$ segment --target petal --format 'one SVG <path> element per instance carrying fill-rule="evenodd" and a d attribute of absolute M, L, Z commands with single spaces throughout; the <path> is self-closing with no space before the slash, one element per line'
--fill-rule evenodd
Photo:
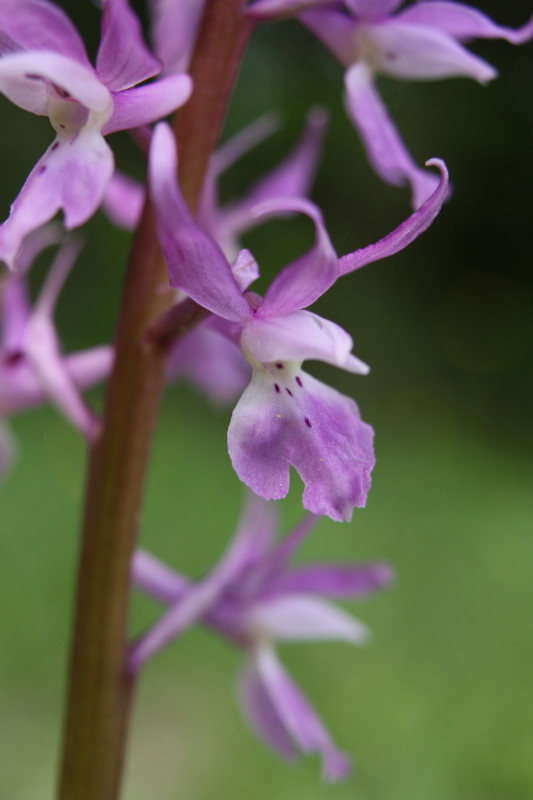
<path fill-rule="evenodd" d="M 407 150 L 374 85 L 371 71 L 363 61 L 348 69 L 345 78 L 347 110 L 361 136 L 369 161 L 376 172 L 387 182 L 397 186 L 410 182 L 412 189 L 412 206 L 417 209 L 435 189 L 438 182 L 436 176 L 418 167 Z"/>
<path fill-rule="evenodd" d="M 384 23 L 365 26 L 365 31 L 360 31 L 371 51 L 371 62 L 373 67 L 384 74 L 404 79 L 431 80 L 450 77 L 471 77 L 484 84 L 496 76 L 496 71 L 484 60 L 470 53 L 450 36 L 432 27 L 392 20 Z"/>
<path fill-rule="evenodd" d="M 253 122 L 241 129 L 233 136 L 222 144 L 213 155 L 212 170 L 215 176 L 218 176 L 251 150 L 279 129 L 280 123 L 278 116 L 273 111 L 268 111 Z"/>
<path fill-rule="evenodd" d="M 339 598 L 352 598 L 367 594 L 382 588 L 390 584 L 394 577 L 392 570 L 386 563 L 377 563 L 353 565 L 345 564 L 323 564 L 298 566 L 289 570 L 278 576 L 269 588 L 273 595 L 289 593 L 314 593 Z"/>
<path fill-rule="evenodd" d="M 135 586 L 156 600 L 167 605 L 174 603 L 190 589 L 190 582 L 151 554 L 141 549 L 137 549 L 133 556 L 131 570 L 132 581 Z"/>
<path fill-rule="evenodd" d="M 52 222 L 36 230 L 26 237 L 22 248 L 17 259 L 16 268 L 17 273 L 22 276 L 26 275 L 28 271 L 40 253 L 45 249 L 60 242 L 64 235 L 63 227 L 58 223 Z"/>
<path fill-rule="evenodd" d="M 294 16 L 308 9 L 330 4 L 331 0 L 256 0 L 247 9 L 248 14 L 253 17 L 268 19 Z"/>
<path fill-rule="evenodd" d="M 30 314 L 30 302 L 25 279 L 13 276 L 5 278 L 0 287 L 0 318 L 2 322 L 2 343 L 0 349 L 0 354 L 4 359 L 10 355 L 17 357 L 23 350 L 25 344 L 26 330 Z"/>
<path fill-rule="evenodd" d="M 305 11 L 300 17 L 302 23 L 328 48 L 345 67 L 349 67 L 358 57 L 357 36 L 359 25 L 355 20 L 351 19 L 344 13 L 331 9 Z"/>
<path fill-rule="evenodd" d="M 287 594 L 255 603 L 247 614 L 247 620 L 253 632 L 275 640 L 310 641 L 340 640 L 358 644 L 366 642 L 369 636 L 369 631 L 363 624 L 344 611 L 328 601 L 316 596 L 300 594 L 294 595 Z"/>
<path fill-rule="evenodd" d="M 259 278 L 259 268 L 257 263 L 250 251 L 246 249 L 242 249 L 237 254 L 231 266 L 232 273 L 241 290 L 244 291 L 254 282 Z"/>
<path fill-rule="evenodd" d="M 123 173 L 116 170 L 107 186 L 102 205 L 104 211 L 114 224 L 127 230 L 131 230 L 135 228 L 140 218 L 145 198 L 144 187 L 139 183 Z"/>
<path fill-rule="evenodd" d="M 130 88 L 158 74 L 161 70 L 161 63 L 149 51 L 144 41 L 139 21 L 126 0 L 104 0 L 102 23 L 102 34 L 96 62 L 96 70 L 103 83 L 112 91 L 119 91 Z"/>
<path fill-rule="evenodd" d="M 172 381 L 184 376 L 217 404 L 224 404 L 236 400 L 242 393 L 250 379 L 250 368 L 238 347 L 222 335 L 205 324 L 200 324 L 187 334 L 179 338 L 170 353 L 167 371 L 168 376 Z"/>
<path fill-rule="evenodd" d="M 239 679 L 237 686 L 238 698 L 242 713 L 259 739 L 289 761 L 296 760 L 298 753 L 285 727 L 284 723 L 263 684 L 252 660 L 245 667 Z"/>
<path fill-rule="evenodd" d="M 163 63 L 165 74 L 187 71 L 194 46 L 199 25 L 205 4 L 205 0 L 151 0 L 150 5 L 151 15 L 151 37 L 154 44 L 154 50 Z"/>
<path fill-rule="evenodd" d="M 302 256 L 285 267 L 274 279 L 270 285 L 260 306 L 259 314 L 263 317 L 283 314 L 303 308 L 312 304 L 333 284 L 338 276 L 338 258 L 326 231 L 320 211 L 314 204 L 304 199 L 288 198 L 264 203 L 255 209 L 255 216 L 291 211 L 299 212 L 305 214 L 313 221 L 315 228 L 315 242 L 312 248 Z"/>
<path fill-rule="evenodd" d="M 303 310 L 264 320 L 257 317 L 244 327 L 241 339 L 241 346 L 247 357 L 256 362 L 268 363 L 290 361 L 318 360 L 332 364 L 354 373 L 365 374 L 369 373 L 369 367 L 350 353 L 354 342 L 347 332 L 334 323 L 306 310 Z"/>
<path fill-rule="evenodd" d="M 12 466 L 17 455 L 17 446 L 7 427 L 0 421 L 0 481 L 2 481 Z"/>
<path fill-rule="evenodd" d="M 113 113 L 102 129 L 104 135 L 123 130 L 139 127 L 162 119 L 184 104 L 189 99 L 192 89 L 192 82 L 188 75 L 173 75 L 150 84 L 145 85 L 122 91 L 113 95 L 114 105 Z"/>
<path fill-rule="evenodd" d="M 340 780 L 346 777 L 351 768 L 349 760 L 334 744 L 329 733 L 309 702 L 292 681 L 281 665 L 271 648 L 265 645 L 257 649 L 255 655 L 256 669 L 265 689 L 280 719 L 293 740 L 304 753 L 318 752 L 322 756 L 323 774 L 328 781 Z"/>
<path fill-rule="evenodd" d="M 164 255 L 169 269 L 170 286 L 181 289 L 202 306 L 226 319 L 237 321 L 250 317 L 252 312 L 235 279 L 225 257 L 215 241 L 196 224 L 187 208 L 177 183 L 177 157 L 174 137 L 169 126 L 161 124 L 156 127 L 152 140 L 149 165 L 150 185 L 157 214 L 158 230 Z"/>
<path fill-rule="evenodd" d="M 113 173 L 114 166 L 112 152 L 97 129 L 87 126 L 71 139 L 57 139 L 33 169 L 12 206 L 10 215 L 0 228 L 0 258 L 9 265 L 13 265 L 25 236 L 52 218 L 62 208 L 65 218 L 65 225 L 68 229 L 80 226 L 92 216 L 100 205 L 108 181 Z"/>
<path fill-rule="evenodd" d="M 345 274 L 353 271 L 369 263 L 394 254 L 405 248 L 430 226 L 438 214 L 447 195 L 448 185 L 448 173 L 445 163 L 438 159 L 433 159 L 425 163 L 429 166 L 436 166 L 441 172 L 440 182 L 433 193 L 418 210 L 412 214 L 392 232 L 374 244 L 369 245 L 344 256 L 339 260 L 340 273 Z"/>
<path fill-rule="evenodd" d="M 69 19 L 59 7 L 44 0 L 2 0 L 0 7 L 0 31 L 11 39 L 20 48 L 26 50 L 49 50 L 69 57 L 88 67 L 90 63 L 82 40 L 77 31 Z M 4 52 L 0 45 L 0 53 Z"/>
<path fill-rule="evenodd" d="M 473 38 L 501 38 L 513 44 L 522 44 L 533 37 L 533 19 L 518 29 L 512 29 L 495 23 L 487 16 L 478 10 L 462 3 L 448 2 L 444 0 L 431 0 L 431 2 L 421 2 L 411 6 L 398 15 L 397 19 L 405 22 L 437 28 L 450 36 L 465 40 Z"/>
<path fill-rule="evenodd" d="M 365 19 L 379 19 L 387 16 L 397 8 L 404 0 L 346 0 L 346 4 L 351 11 L 356 15 Z"/>
<path fill-rule="evenodd" d="M 44 51 L 19 52 L 0 58 L 0 90 L 14 103 L 24 109 L 40 115 L 48 115 L 48 90 L 45 80 L 62 89 L 88 109 L 103 113 L 110 105 L 111 97 L 105 86 L 98 80 L 93 70 L 66 56 L 56 53 Z"/>
<path fill-rule="evenodd" d="M 303 502 L 305 508 L 318 515 L 327 515 L 336 520 L 350 520 L 353 506 L 364 507 L 370 486 L 370 473 L 374 464 L 372 428 L 361 421 L 357 407 L 353 401 L 304 373 L 291 376 L 286 367 L 284 381 L 262 370 L 254 370 L 251 382 L 234 410 L 228 432 L 228 449 L 236 474 L 253 491 L 266 499 L 280 499 L 288 493 L 290 466 L 294 467 L 305 483 Z"/>

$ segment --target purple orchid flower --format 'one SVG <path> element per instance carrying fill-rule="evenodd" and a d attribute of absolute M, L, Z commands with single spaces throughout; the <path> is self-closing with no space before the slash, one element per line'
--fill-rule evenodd
<path fill-rule="evenodd" d="M 232 543 L 214 570 L 202 581 L 193 584 L 146 552 L 136 551 L 132 566 L 133 583 L 149 595 L 168 607 L 161 619 L 132 647 L 129 666 L 135 672 L 149 658 L 196 622 L 201 621 L 246 651 L 246 663 L 238 684 L 239 699 L 244 713 L 259 738 L 288 760 L 294 760 L 299 753 L 318 753 L 322 756 L 324 778 L 331 781 L 343 779 L 351 769 L 349 758 L 338 749 L 317 713 L 280 663 L 273 647 L 274 641 L 343 640 L 358 645 L 368 639 L 367 627 L 324 598 L 357 598 L 389 585 L 393 574 L 386 564 L 314 564 L 292 567 L 288 561 L 302 540 L 316 523 L 317 518 L 310 515 L 283 540 L 276 544 L 277 520 L 274 506 L 251 496 L 246 506 Z"/>
<path fill-rule="evenodd" d="M 351 353 L 353 340 L 341 327 L 306 310 L 342 275 L 403 249 L 431 224 L 443 202 L 449 181 L 444 163 L 437 160 L 428 163 L 441 169 L 441 179 L 435 192 L 421 208 L 381 241 L 338 259 L 316 207 L 306 200 L 290 198 L 261 205 L 255 213 L 301 212 L 314 222 L 316 236 L 313 248 L 281 271 L 262 298 L 243 292 L 218 244 L 192 219 L 176 182 L 177 160 L 174 137 L 167 125 L 161 124 L 155 128 L 150 156 L 151 190 L 157 212 L 159 235 L 169 270 L 170 283 L 216 316 L 213 323 L 239 346 L 252 368 L 252 380 L 234 410 L 228 433 L 228 450 L 238 477 L 264 499 L 280 499 L 288 493 L 291 464 L 304 480 L 303 506 L 316 514 L 325 514 L 336 520 L 350 520 L 353 508 L 365 506 L 374 459 L 372 429 L 361 420 L 355 403 L 301 370 L 303 360 L 321 360 L 355 373 L 366 374 L 369 368 Z"/>
<path fill-rule="evenodd" d="M 160 72 L 160 62 L 150 54 L 143 41 L 139 23 L 126 0 L 104 0 L 102 35 L 95 68 L 91 65 L 79 34 L 61 10 L 46 0 L 4 0 L 0 5 L 0 90 L 15 104 L 36 114 L 49 116 L 57 137 L 31 172 L 13 205 L 9 217 L 0 228 L 0 258 L 12 268 L 25 236 L 52 218 L 59 210 L 63 209 L 66 229 L 78 227 L 91 217 L 101 203 L 105 188 L 113 173 L 113 155 L 103 136 L 113 132 L 144 125 L 164 117 L 187 100 L 191 91 L 191 79 L 185 75 L 173 75 L 151 84 L 136 86 Z"/>
<path fill-rule="evenodd" d="M 496 24 L 481 12 L 467 5 L 443 0 L 422 0 L 395 14 L 402 0 L 345 0 L 344 4 L 318 0 L 259 0 L 250 7 L 250 13 L 259 16 L 274 16 L 298 14 L 300 19 L 333 53 L 347 69 L 345 77 L 346 99 L 348 112 L 360 134 L 372 167 L 387 182 L 393 185 L 411 184 L 413 208 L 418 208 L 435 189 L 434 180 L 413 161 L 375 87 L 375 76 L 380 74 L 404 80 L 432 80 L 450 77 L 470 77 L 484 84 L 496 77 L 497 72 L 490 64 L 467 50 L 462 43 L 475 38 L 501 38 L 513 44 L 522 44 L 533 37 L 533 18 L 523 26 L 515 30 Z"/>
<path fill-rule="evenodd" d="M 201 18 L 205 8 L 206 0 L 149 0 L 149 4 L 151 23 L 151 35 L 154 51 L 163 64 L 163 74 L 188 71 L 190 61 L 195 44 Z"/>
<path fill-rule="evenodd" d="M 22 248 L 19 261 L 23 274 L 5 276 L 0 289 L 0 318 L 2 322 L 2 334 L 0 340 L 0 477 L 6 471 L 14 456 L 15 448 L 3 420 L 30 407 L 52 401 L 68 420 L 90 440 L 96 431 L 97 420 L 82 399 L 80 391 L 99 382 L 108 375 L 112 362 L 112 349 L 105 345 L 63 356 L 52 318 L 55 306 L 63 284 L 79 252 L 80 242 L 72 238 L 66 240 L 57 253 L 37 300 L 31 309 L 26 288 L 25 273 L 40 251 L 57 240 L 57 227 L 47 226 L 29 235 Z"/>
<path fill-rule="evenodd" d="M 281 198 L 303 197 L 308 194 L 316 172 L 328 117 L 322 109 L 314 108 L 308 114 L 306 124 L 298 142 L 286 158 L 273 170 L 258 180 L 242 198 L 221 207 L 218 202 L 218 178 L 239 158 L 262 141 L 277 128 L 277 119 L 272 115 L 265 115 L 228 140 L 214 155 L 206 180 L 198 214 L 201 225 L 212 235 L 229 259 L 235 259 L 240 249 L 239 237 L 258 224 L 258 218 L 251 213 L 258 203 Z M 250 379 L 250 367 L 238 347 L 219 332 L 206 320 L 181 338 L 174 346 L 169 356 L 168 375 L 172 381 L 183 376 L 204 393 L 216 404 L 234 401 L 241 395 Z M 128 229 L 135 227 L 142 211 L 145 195 L 143 186 L 117 171 L 109 183 L 102 207 L 115 224 Z M 241 259 L 232 267 L 243 291 L 258 276 L 257 265 L 249 255 Z M 246 264 L 246 284 L 243 283 L 243 264 Z"/>

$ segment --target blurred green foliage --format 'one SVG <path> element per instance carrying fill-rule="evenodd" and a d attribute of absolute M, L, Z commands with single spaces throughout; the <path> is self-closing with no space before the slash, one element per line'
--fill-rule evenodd
<path fill-rule="evenodd" d="M 475 50 L 501 68 L 501 78 L 487 89 L 463 80 L 413 85 L 383 81 L 379 87 L 418 161 L 437 155 L 448 160 L 455 194 L 430 231 L 404 253 L 345 279 L 317 304 L 317 310 L 347 328 L 355 338 L 357 354 L 374 368 L 365 380 L 313 365 L 311 369 L 359 401 L 364 418 L 376 427 L 378 462 L 368 507 L 349 526 L 323 521 L 303 549 L 302 559 L 390 559 L 399 575 L 396 587 L 354 609 L 374 630 L 375 642 L 360 652 L 341 644 L 287 646 L 282 657 L 324 716 L 336 738 L 357 760 L 355 776 L 347 785 L 325 789 L 313 761 L 295 767 L 284 765 L 252 739 L 238 717 L 232 691 L 241 656 L 209 633 L 194 630 L 145 669 L 136 715 L 125 800 L 209 800 L 213 798 L 381 800 L 530 800 L 533 796 L 532 608 L 531 385 L 532 326 L 531 223 L 533 48 L 482 42 Z M 14 421 L 21 448 L 19 463 L 1 488 L 0 651 L 0 796 L 13 800 L 51 799 L 60 729 L 84 464 L 82 443 L 52 409 L 42 409 Z M 261 28 L 246 57 L 225 130 L 225 137 L 269 109 L 280 110 L 286 125 L 223 178 L 222 197 L 231 198 L 280 159 L 296 138 L 308 106 L 321 104 L 331 111 L 331 129 L 313 197 L 322 205 L 335 246 L 341 254 L 378 239 L 408 214 L 407 193 L 382 184 L 367 165 L 358 139 L 342 110 L 340 67 L 295 22 Z M 215 411 L 185 387 L 169 391 L 155 443 L 142 534 L 143 544 L 187 574 L 200 577 L 222 550 L 237 517 L 242 491 L 224 451 L 229 410 Z M 61 299 L 57 320 L 66 349 L 111 339 L 128 248 L 128 236 L 99 216 L 87 226 L 87 248 Z M 47 121 L 28 116 L 2 99 L 2 214 L 51 136 Z M 271 223 L 246 237 L 266 278 L 309 244 L 311 231 L 304 220 Z M 126 135 L 114 136 L 118 165 L 141 177 L 143 161 Z M 524 4 L 516 1 L 482 6 L 504 23 L 523 22 Z M 93 44 L 97 39 L 97 10 L 65 2 Z M 289 499 L 281 504 L 285 528 L 298 518 L 301 487 L 296 479 Z M 146 625 L 158 609 L 135 597 L 132 630 Z M 43 258 L 31 278 L 36 289 L 47 266 Z"/>

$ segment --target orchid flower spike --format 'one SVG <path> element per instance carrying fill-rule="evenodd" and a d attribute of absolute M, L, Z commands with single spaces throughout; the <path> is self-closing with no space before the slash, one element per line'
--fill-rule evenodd
<path fill-rule="evenodd" d="M 139 22 L 126 0 L 103 0 L 102 34 L 95 67 L 91 65 L 79 34 L 62 10 L 47 0 L 2 0 L 0 7 L 0 91 L 18 106 L 35 114 L 48 116 L 56 134 L 54 141 L 32 170 L 11 209 L 10 217 L 0 226 L 0 258 L 13 269 L 23 240 L 31 232 L 63 210 L 66 229 L 73 229 L 89 219 L 101 203 L 106 186 L 113 173 L 113 155 L 103 136 L 113 132 L 145 125 L 167 115 L 186 101 L 191 93 L 191 79 L 185 75 L 172 75 L 154 83 L 138 86 L 159 73 L 161 64 L 148 50 L 143 40 Z"/>
<path fill-rule="evenodd" d="M 31 309 L 28 297 L 24 274 L 18 275 L 10 274 L 5 277 L 0 288 L 0 319 L 2 323 L 0 341 L 0 477 L 12 461 L 15 448 L 2 420 L 29 407 L 52 401 L 63 414 L 89 440 L 96 431 L 97 420 L 82 398 L 79 391 L 101 381 L 110 371 L 112 360 L 112 349 L 107 346 L 96 347 L 64 356 L 61 352 L 60 344 L 53 322 L 53 312 L 64 282 L 79 252 L 80 241 L 68 237 L 60 248 L 44 282 L 40 295 Z M 57 233 L 48 226 L 29 235 L 21 251 L 20 262 L 24 272 L 42 249 L 50 244 Z"/>
<path fill-rule="evenodd" d="M 375 76 L 380 75 L 406 80 L 434 80 L 451 77 L 470 77 L 484 84 L 496 77 L 497 71 L 484 60 L 468 51 L 463 44 L 474 38 L 503 39 L 512 44 L 521 45 L 533 37 L 533 17 L 522 27 L 514 29 L 498 25 L 483 13 L 468 5 L 447 0 L 421 0 L 396 13 L 403 0 L 346 0 L 341 4 L 320 0 L 257 0 L 248 11 L 256 17 L 272 17 L 298 14 L 300 21 L 329 48 L 347 70 L 345 76 L 346 102 L 348 112 L 360 134 L 372 167 L 387 182 L 393 185 L 411 184 L 413 208 L 418 208 L 435 189 L 435 180 L 417 165 L 407 149 L 375 87 Z"/>
<path fill-rule="evenodd" d="M 322 759 L 324 777 L 331 781 L 344 779 L 351 767 L 348 757 L 338 749 L 316 711 L 280 663 L 274 648 L 275 641 L 341 640 L 358 645 L 369 639 L 366 627 L 325 598 L 356 599 L 388 585 L 392 579 L 392 572 L 386 564 L 309 564 L 293 567 L 289 562 L 299 545 L 316 523 L 316 517 L 309 515 L 284 539 L 276 543 L 277 519 L 274 506 L 250 495 L 233 539 L 225 555 L 208 576 L 198 583 L 191 582 L 144 551 L 136 551 L 132 566 L 132 579 L 137 587 L 167 607 L 161 618 L 133 647 L 130 654 L 130 668 L 135 672 L 149 658 L 194 624 L 201 621 L 245 651 L 246 660 L 238 685 L 239 703 L 252 728 L 262 741 L 288 760 L 294 760 L 299 753 L 318 753 Z"/>
<path fill-rule="evenodd" d="M 355 403 L 302 371 L 302 362 L 308 359 L 321 360 L 354 373 L 366 374 L 369 368 L 351 353 L 353 343 L 350 335 L 334 323 L 306 310 L 343 274 L 403 249 L 431 224 L 443 202 L 448 184 L 447 170 L 441 161 L 428 162 L 442 171 L 438 187 L 425 204 L 394 231 L 379 242 L 338 259 L 317 208 L 306 200 L 291 198 L 263 204 L 256 213 L 302 212 L 309 217 L 315 226 L 315 242 L 311 250 L 287 266 L 275 278 L 263 298 L 244 292 L 242 287 L 217 242 L 192 219 L 177 185 L 177 156 L 172 131 L 162 123 L 155 128 L 150 155 L 150 187 L 157 213 L 158 231 L 168 268 L 171 287 L 179 288 L 215 316 L 213 323 L 238 345 L 252 368 L 252 380 L 234 410 L 228 434 L 229 455 L 239 478 L 264 499 L 280 499 L 288 493 L 291 465 L 304 480 L 303 506 L 310 511 L 337 520 L 350 520 L 353 508 L 365 506 L 374 459 L 372 429 L 361 420 Z"/>

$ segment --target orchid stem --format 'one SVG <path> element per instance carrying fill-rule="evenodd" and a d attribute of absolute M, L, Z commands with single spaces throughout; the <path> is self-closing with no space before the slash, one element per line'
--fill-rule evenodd
<path fill-rule="evenodd" d="M 134 687 L 125 665 L 130 583 L 130 565 L 136 542 L 146 469 L 163 387 L 166 347 L 145 333 L 173 304 L 173 293 L 169 291 L 166 269 L 157 240 L 154 215 L 149 197 L 134 237 L 119 317 L 115 348 L 115 362 L 109 384 L 101 430 L 90 451 L 68 694 L 58 800 L 118 800 L 126 747 L 129 714 Z M 217 142 L 231 90 L 251 27 L 243 13 L 244 0 L 210 0 L 206 6 L 190 71 L 195 86 L 191 100 L 175 117 L 174 128 L 180 148 L 180 177 L 183 193 L 193 213 L 197 206 L 208 164 Z"/>

